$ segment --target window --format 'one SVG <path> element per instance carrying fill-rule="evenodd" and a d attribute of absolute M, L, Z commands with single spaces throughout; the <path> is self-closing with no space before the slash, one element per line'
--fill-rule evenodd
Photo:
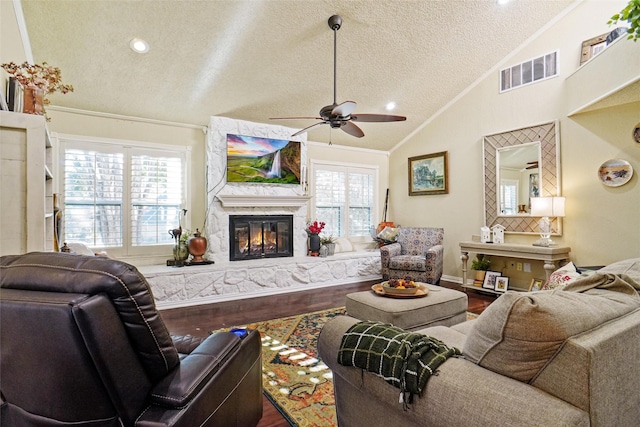
<path fill-rule="evenodd" d="M 352 237 L 369 237 L 375 215 L 377 178 L 377 169 L 368 167 L 320 163 L 312 164 L 313 169 L 315 204 L 314 211 L 316 220 L 326 222 L 323 234 L 335 236 Z"/>
<path fill-rule="evenodd" d="M 500 197 L 500 215 L 515 215 L 517 212 L 518 188 L 518 180 L 505 179 L 501 180 L 500 189 L 501 194 Z"/>
<path fill-rule="evenodd" d="M 188 147 L 170 147 L 154 144 L 72 137 L 60 137 L 60 153 L 62 157 L 63 196 L 64 239 L 70 242 L 81 242 L 93 248 L 104 248 L 121 256 L 162 253 L 166 252 L 165 247 L 155 252 L 151 246 L 170 245 L 174 242 L 168 232 L 179 224 L 179 214 L 186 205 L 187 184 L 185 178 L 188 159 Z"/>

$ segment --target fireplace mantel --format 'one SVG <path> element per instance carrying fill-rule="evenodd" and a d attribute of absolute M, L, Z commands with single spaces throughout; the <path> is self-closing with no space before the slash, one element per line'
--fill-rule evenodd
<path fill-rule="evenodd" d="M 225 208 L 232 207 L 300 207 L 306 204 L 311 197 L 312 196 L 301 196 L 297 195 L 293 196 L 263 195 L 217 195 L 217 197 Z"/>

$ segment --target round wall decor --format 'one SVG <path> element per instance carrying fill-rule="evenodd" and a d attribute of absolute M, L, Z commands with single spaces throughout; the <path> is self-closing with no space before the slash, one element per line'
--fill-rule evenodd
<path fill-rule="evenodd" d="M 612 187 L 617 187 L 625 184 L 633 177 L 633 169 L 629 162 L 621 159 L 612 159 L 603 163 L 598 170 L 598 175 L 601 181 L 606 185 Z"/>
<path fill-rule="evenodd" d="M 634 129 L 633 132 L 632 136 L 635 141 L 635 142 L 640 143 L 640 123 L 638 123 Z"/>

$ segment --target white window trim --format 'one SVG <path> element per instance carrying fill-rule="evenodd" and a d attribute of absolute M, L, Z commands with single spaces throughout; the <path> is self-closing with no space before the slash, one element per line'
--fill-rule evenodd
<path fill-rule="evenodd" d="M 309 215 L 315 215 L 316 208 L 315 197 L 315 176 L 316 168 L 321 166 L 330 168 L 332 167 L 341 168 L 358 169 L 373 172 L 374 176 L 373 200 L 372 213 L 372 218 L 378 218 L 379 192 L 379 178 L 380 180 L 379 166 L 373 165 L 330 161 L 318 160 L 310 160 L 310 168 L 311 172 L 308 179 L 311 198 Z M 370 236 L 344 236 L 354 243 L 372 242 L 372 241 Z M 314 221 L 316 218 L 307 218 L 309 220 Z M 319 222 L 322 218 L 317 218 Z M 372 224 L 374 227 L 376 224 Z"/>
<path fill-rule="evenodd" d="M 134 150 L 141 149 L 147 151 L 155 151 L 159 153 L 183 153 L 185 160 L 185 166 L 182 171 L 183 195 L 182 205 L 184 209 L 191 210 L 191 181 L 190 176 L 192 147 L 143 141 L 128 140 L 113 138 L 106 138 L 57 133 L 52 133 L 51 137 L 54 142 L 54 155 L 57 161 L 53 163 L 53 171 L 54 177 L 61 177 L 64 170 L 64 152 L 69 144 L 74 145 L 80 143 L 100 144 L 117 148 L 126 147 Z M 171 249 L 174 243 L 172 239 L 167 238 L 167 244 L 162 244 L 147 246 L 133 246 L 129 243 L 121 248 L 110 248 L 92 247 L 95 252 L 105 251 L 116 258 L 124 260 L 145 257 L 165 256 L 171 257 Z M 64 179 L 54 179 L 54 192 L 61 195 L 59 205 L 64 207 Z M 190 215 L 186 215 L 182 225 L 184 229 L 191 229 Z M 123 208 L 130 212 L 130 203 L 126 200 L 123 204 Z M 127 172 L 127 182 L 129 179 L 129 172 Z M 122 225 L 128 228 L 129 224 Z"/>

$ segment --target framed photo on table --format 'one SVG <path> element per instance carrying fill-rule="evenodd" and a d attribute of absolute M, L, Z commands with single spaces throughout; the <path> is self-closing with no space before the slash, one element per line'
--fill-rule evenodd
<path fill-rule="evenodd" d="M 494 290 L 498 292 L 506 292 L 508 289 L 509 282 L 509 278 L 505 276 L 500 276 L 495 279 L 495 283 Z"/>
<path fill-rule="evenodd" d="M 534 291 L 538 291 L 541 290 L 544 283 L 544 280 L 542 279 L 533 278 L 531 281 L 528 291 L 530 292 Z"/>
<path fill-rule="evenodd" d="M 409 196 L 422 195 L 448 194 L 448 151 L 435 153 L 408 158 L 408 176 Z"/>
<path fill-rule="evenodd" d="M 501 273 L 496 271 L 486 271 L 485 276 L 482 287 L 488 289 L 494 290 L 495 288 L 495 283 L 497 278 L 501 276 Z"/>

